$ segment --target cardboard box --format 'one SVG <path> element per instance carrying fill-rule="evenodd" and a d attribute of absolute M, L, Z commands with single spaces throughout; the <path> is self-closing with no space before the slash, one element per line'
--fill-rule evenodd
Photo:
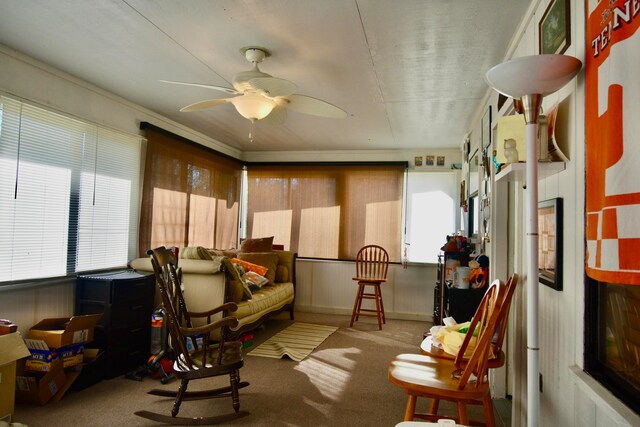
<path fill-rule="evenodd" d="M 16 389 L 16 401 L 43 405 L 53 398 L 65 385 L 67 379 L 63 367 L 63 362 L 59 359 L 53 360 L 49 371 L 43 374 L 26 371 L 24 367 L 24 363 L 18 363 L 16 381 L 15 385 Z"/>
<path fill-rule="evenodd" d="M 92 314 L 94 315 L 75 316 L 68 318 L 51 318 L 42 320 L 31 328 L 27 336 L 30 339 L 43 340 L 51 350 L 53 349 L 73 344 L 85 343 L 93 340 L 94 327 L 100 319 L 103 314 Z"/>
<path fill-rule="evenodd" d="M 84 355 L 84 344 L 75 344 L 61 347 L 51 350 L 43 340 L 38 340 L 26 339 L 25 342 L 30 352 L 30 356 L 25 362 L 25 369 L 29 371 L 44 372 L 49 371 L 52 361 L 59 358 L 63 360 L 63 368 L 68 368 L 82 364 Z"/>
<path fill-rule="evenodd" d="M 10 320 L 4 319 L 0 319 L 0 335 L 3 335 L 17 332 L 17 325 L 12 323 Z"/>
<path fill-rule="evenodd" d="M 16 365 L 16 361 L 29 355 L 29 351 L 26 346 L 20 334 L 16 332 L 0 336 L 0 397 L 0 421 L 12 421 L 15 403 Z"/>
<path fill-rule="evenodd" d="M 105 365 L 104 350 L 93 348 L 84 348 L 84 361 L 82 364 L 71 369 L 71 371 L 78 372 L 78 376 L 72 384 L 71 389 L 76 391 L 85 389 L 86 388 L 101 381 L 104 377 Z"/>

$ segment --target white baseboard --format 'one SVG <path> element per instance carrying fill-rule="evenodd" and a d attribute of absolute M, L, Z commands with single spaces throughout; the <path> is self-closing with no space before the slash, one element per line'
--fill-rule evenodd
<path fill-rule="evenodd" d="M 314 313 L 326 314 L 345 315 L 349 316 L 353 313 L 351 309 L 331 307 L 322 307 L 296 304 L 294 308 L 295 311 Z M 432 314 L 402 313 L 385 311 L 386 318 L 400 320 L 410 320 L 426 322 L 433 322 Z"/>

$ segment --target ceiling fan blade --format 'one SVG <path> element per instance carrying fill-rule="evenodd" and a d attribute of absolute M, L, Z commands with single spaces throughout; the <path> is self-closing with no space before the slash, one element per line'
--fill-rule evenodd
<path fill-rule="evenodd" d="M 183 85 L 199 87 L 216 90 L 225 92 L 229 94 L 241 94 L 236 89 L 219 86 L 213 85 L 193 83 L 182 82 L 162 80 L 159 80 L 160 82 Z"/>
<path fill-rule="evenodd" d="M 230 98 L 225 98 L 221 99 L 213 99 L 197 102 L 186 106 L 179 110 L 182 112 L 189 112 L 198 111 L 206 109 L 225 104 L 230 102 Z"/>
<path fill-rule="evenodd" d="M 287 109 L 283 106 L 276 106 L 269 115 L 260 120 L 261 123 L 272 125 L 279 125 L 283 124 L 287 116 Z"/>
<path fill-rule="evenodd" d="M 324 101 L 305 95 L 294 94 L 287 97 L 288 102 L 285 106 L 290 109 L 301 113 L 324 117 L 331 118 L 343 118 L 347 117 L 347 113 L 339 107 Z"/>
<path fill-rule="evenodd" d="M 288 96 L 292 94 L 296 91 L 297 87 L 294 83 L 284 79 L 269 77 L 259 77 L 248 80 L 249 85 L 255 89 L 260 90 L 264 90 L 270 97 L 283 96 Z"/>

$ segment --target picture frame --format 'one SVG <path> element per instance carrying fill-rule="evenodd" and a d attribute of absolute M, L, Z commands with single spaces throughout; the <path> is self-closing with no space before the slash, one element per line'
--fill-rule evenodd
<path fill-rule="evenodd" d="M 490 105 L 485 112 L 482 119 L 481 135 L 482 143 L 482 149 L 485 149 L 489 147 L 492 141 L 491 136 L 491 128 L 492 112 L 492 108 Z"/>
<path fill-rule="evenodd" d="M 563 213 L 563 207 L 562 198 L 556 198 L 538 202 L 538 217 L 539 235 L 538 256 L 539 282 L 558 291 L 562 291 L 563 259 L 563 240 L 562 235 L 563 225 L 562 221 Z"/>
<path fill-rule="evenodd" d="M 426 166 L 433 166 L 434 164 L 434 156 L 432 155 L 426 155 L 425 158 L 425 162 Z"/>
<path fill-rule="evenodd" d="M 570 32 L 570 22 L 571 18 L 570 11 L 570 0 L 552 0 L 547 7 L 538 25 L 539 54 L 561 54 L 565 52 L 571 43 Z"/>
<path fill-rule="evenodd" d="M 445 156 L 436 156 L 437 166 L 444 166 L 445 164 Z"/>
<path fill-rule="evenodd" d="M 422 156 L 415 156 L 414 159 L 414 165 L 418 167 L 422 166 L 423 163 Z"/>

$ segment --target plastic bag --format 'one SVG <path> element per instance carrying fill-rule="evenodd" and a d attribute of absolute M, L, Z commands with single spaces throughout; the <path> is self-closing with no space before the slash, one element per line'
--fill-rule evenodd
<path fill-rule="evenodd" d="M 433 336 L 435 341 L 437 341 L 441 344 L 443 351 L 456 357 L 459 352 L 466 335 L 465 333 L 460 331 L 461 329 L 465 331 L 469 329 L 470 321 L 450 326 L 444 327 L 437 331 Z M 467 347 L 464 357 L 469 358 L 475 349 L 476 339 L 473 336 Z"/>
<path fill-rule="evenodd" d="M 447 353 L 452 355 L 457 356 L 461 348 L 467 332 L 469 331 L 470 321 L 442 328 L 433 335 L 434 341 L 438 341 L 442 345 L 442 349 Z M 477 342 L 477 326 L 476 326 L 463 357 L 467 359 L 471 358 Z M 492 346 L 490 346 L 488 356 L 490 359 L 496 357 Z"/>

